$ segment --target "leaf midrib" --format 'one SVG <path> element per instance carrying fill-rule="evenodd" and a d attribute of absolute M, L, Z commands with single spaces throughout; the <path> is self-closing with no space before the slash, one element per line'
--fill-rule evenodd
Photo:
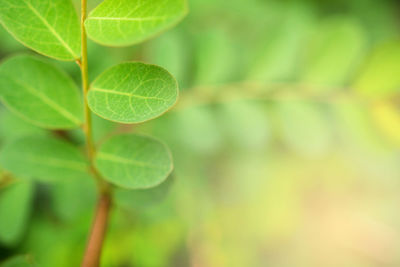
<path fill-rule="evenodd" d="M 63 159 L 59 159 L 43 157 L 39 157 L 35 156 L 36 157 L 26 157 L 25 159 L 30 162 L 48 166 L 57 167 L 62 167 L 68 169 L 84 172 L 87 170 L 86 164 L 85 163 L 76 161 Z"/>
<path fill-rule="evenodd" d="M 131 159 L 127 159 L 113 154 L 103 152 L 99 152 L 97 155 L 98 158 L 106 161 L 110 161 L 119 163 L 148 168 L 158 169 L 163 170 L 168 166 L 162 167 L 159 165 L 152 164 L 144 162 Z"/>
<path fill-rule="evenodd" d="M 49 30 L 60 42 L 64 47 L 71 55 L 74 59 L 78 59 L 79 57 L 79 56 L 75 54 L 75 53 L 72 49 L 57 32 L 47 21 L 29 2 L 25 1 L 24 2 L 28 7 L 28 8 L 32 10 L 32 11 L 43 23 Z"/>
<path fill-rule="evenodd" d="M 163 101 L 168 101 L 168 99 L 167 99 L 156 97 L 145 96 L 133 94 L 133 93 L 117 91 L 113 90 L 100 88 L 95 87 L 91 89 L 91 90 L 95 92 L 102 92 L 108 94 L 124 95 L 125 96 L 132 97 L 140 99 L 145 99 L 145 100 L 149 99 L 153 99 Z"/>

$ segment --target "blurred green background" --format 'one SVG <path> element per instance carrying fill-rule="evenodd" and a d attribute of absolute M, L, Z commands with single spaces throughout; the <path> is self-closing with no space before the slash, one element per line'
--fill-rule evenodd
<path fill-rule="evenodd" d="M 118 191 L 102 258 L 103 267 L 348 267 L 400 266 L 400 3 L 396 0 L 324 0 L 294 1 L 272 0 L 189 0 L 190 13 L 177 27 L 141 45 L 125 48 L 105 48 L 89 42 L 89 66 L 91 80 L 107 68 L 122 61 L 139 60 L 164 66 L 177 78 L 181 90 L 180 101 L 171 112 L 148 123 L 131 126 L 114 124 L 95 117 L 95 139 L 100 142 L 112 133 L 134 131 L 158 137 L 172 148 L 176 171 L 167 182 L 149 191 Z M 17 180 L 10 181 L 4 173 L 0 181 L 0 262 L 16 255 L 23 255 L 6 262 L 4 266 L 16 266 L 27 259 L 45 267 L 80 266 L 96 199 L 94 186 L 90 180 L 72 179 L 51 185 Z M 0 147 L 18 137 L 34 134 L 53 134 L 30 125 L 1 107 L 0 122 Z M 0 28 L 0 57 L 3 58 L 26 49 Z M 57 63 L 66 70 L 79 82 L 79 69 L 75 63 Z M 83 136 L 77 130 L 66 133 L 73 143 L 83 144 Z M 92 0 L 90 4 L 93 8 L 99 1 Z"/>

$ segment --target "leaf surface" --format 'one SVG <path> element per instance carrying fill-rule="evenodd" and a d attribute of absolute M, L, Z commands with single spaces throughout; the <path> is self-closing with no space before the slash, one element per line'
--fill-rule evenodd
<path fill-rule="evenodd" d="M 123 46 L 138 43 L 147 39 L 174 25 L 186 15 L 187 11 L 186 0 L 105 0 L 90 13 L 85 23 L 88 36 L 95 41 L 101 44 L 115 46 Z"/>
<path fill-rule="evenodd" d="M 61 60 L 74 60 L 80 58 L 80 29 L 78 17 L 74 8 L 70 0 L 17 0 L 0 0 L 0 21 L 4 26 L 15 38 L 26 46 L 34 50 L 47 56 Z"/>
<path fill-rule="evenodd" d="M 122 123 L 137 123 L 152 119 L 160 115 L 173 106 L 177 99 L 178 93 L 178 86 L 176 80 L 165 70 L 158 66 L 141 63 L 123 63 L 109 69 L 99 76 L 93 83 L 88 94 L 88 102 L 89 106 L 93 112 L 102 117 L 109 120 Z"/>
<path fill-rule="evenodd" d="M 103 177 L 110 182 L 124 188 L 136 189 L 149 188 L 156 186 L 166 179 L 173 169 L 171 154 L 166 146 L 155 139 L 143 136 L 128 134 L 113 137 L 106 141 L 100 148 L 95 159 L 95 165 Z"/>
<path fill-rule="evenodd" d="M 4 168 L 18 177 L 29 179 L 33 178 L 49 182 L 65 179 L 70 179 L 78 177 L 84 179 L 88 177 L 88 165 L 82 153 L 74 146 L 70 144 L 52 137 L 38 136 L 32 136 L 19 139 L 6 145 L 0 155 L 0 163 Z"/>
<path fill-rule="evenodd" d="M 0 242 L 9 245 L 15 245 L 21 238 L 27 224 L 31 207 L 31 201 L 33 194 L 33 184 L 27 181 L 22 182 L 18 181 L 8 185 L 0 190 Z"/>
<path fill-rule="evenodd" d="M 53 129 L 63 129 L 74 128 L 78 126 L 82 123 L 82 105 L 78 89 L 72 80 L 62 71 L 44 61 L 33 56 L 23 55 L 19 55 L 8 59 L 0 65 L 0 97 L 8 108 L 25 119 L 38 126 Z"/>

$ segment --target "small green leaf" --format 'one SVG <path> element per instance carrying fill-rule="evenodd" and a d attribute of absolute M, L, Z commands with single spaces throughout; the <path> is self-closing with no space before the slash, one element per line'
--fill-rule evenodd
<path fill-rule="evenodd" d="M 7 245 L 15 245 L 21 238 L 25 230 L 31 208 L 31 201 L 33 194 L 33 184 L 29 182 L 15 182 L 0 190 L 0 242 Z"/>
<path fill-rule="evenodd" d="M 109 120 L 122 123 L 137 123 L 152 119 L 160 115 L 165 112 L 175 104 L 178 94 L 178 86 L 176 80 L 165 70 L 158 66 L 141 63 L 125 63 L 112 67 L 99 76 L 92 84 L 88 96 L 88 102 L 89 106 L 93 112 L 102 117 Z"/>
<path fill-rule="evenodd" d="M 20 55 L 8 59 L 0 65 L 0 96 L 7 107 L 18 115 L 36 125 L 41 127 L 55 129 L 65 129 L 77 127 L 82 123 L 82 105 L 78 89 L 72 80 L 64 73 L 55 67 L 33 56 L 24 55 Z"/>
<path fill-rule="evenodd" d="M 16 140 L 12 143 L 6 145 L 0 155 L 0 163 L 4 168 L 18 177 L 30 179 L 34 178 L 45 181 L 55 181 L 59 179 L 70 179 L 78 177 L 84 179 L 89 176 L 87 163 L 83 155 L 77 148 L 70 144 L 52 137 L 38 136 L 31 136 Z"/>
<path fill-rule="evenodd" d="M 185 0 L 128 0 L 105 0 L 90 13 L 85 23 L 88 36 L 95 41 L 101 44 L 115 46 L 122 46 L 129 45 L 141 42 L 171 27 L 180 21 L 187 13 L 187 5 Z"/>
<path fill-rule="evenodd" d="M 166 146 L 153 138 L 129 134 L 126 134 L 113 137 L 105 142 L 101 147 L 98 152 L 95 159 L 95 165 L 103 177 L 110 182 L 121 187 L 133 189 L 150 188 L 156 186 L 166 179 L 173 169 L 171 154 Z"/>
<path fill-rule="evenodd" d="M 74 60 L 80 58 L 80 30 L 78 17 L 70 0 L 55 0 L 51 1 L 47 0 L 0 0 L 0 21 L 3 25 L 15 38 L 26 46 L 34 50 L 47 56 L 62 60 Z"/>

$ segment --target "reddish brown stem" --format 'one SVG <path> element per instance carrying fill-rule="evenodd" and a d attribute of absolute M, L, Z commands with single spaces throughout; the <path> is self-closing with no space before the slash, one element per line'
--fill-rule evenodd
<path fill-rule="evenodd" d="M 103 244 L 107 228 L 107 224 L 111 205 L 111 197 L 109 193 L 105 192 L 100 196 L 97 207 L 95 216 L 87 246 L 86 250 L 82 264 L 82 267 L 98 267 L 100 262 L 100 258 Z"/>

